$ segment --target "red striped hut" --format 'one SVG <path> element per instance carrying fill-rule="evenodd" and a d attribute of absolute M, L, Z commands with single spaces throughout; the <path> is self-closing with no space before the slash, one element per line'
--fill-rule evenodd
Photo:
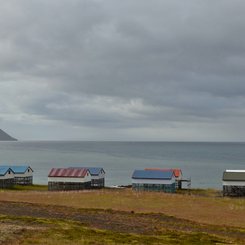
<path fill-rule="evenodd" d="M 51 190 L 75 190 L 90 189 L 91 187 L 91 175 L 88 169 L 86 168 L 52 168 L 49 173 L 48 178 L 48 189 Z"/>

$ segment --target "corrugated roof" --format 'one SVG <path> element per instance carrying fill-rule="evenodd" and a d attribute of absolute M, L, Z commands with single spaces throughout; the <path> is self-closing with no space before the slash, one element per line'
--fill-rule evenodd
<path fill-rule="evenodd" d="M 149 170 L 165 171 L 173 171 L 175 177 L 177 178 L 181 176 L 182 174 L 182 170 L 178 168 L 164 169 L 166 168 L 146 168 L 144 169 L 148 171 Z"/>
<path fill-rule="evenodd" d="M 29 168 L 33 171 L 30 167 L 30 166 L 25 165 L 19 166 L 3 165 L 5 166 L 0 166 L 1 167 L 11 168 L 12 171 L 16 174 L 25 173 L 28 169 Z"/>
<path fill-rule="evenodd" d="M 13 172 L 9 167 L 5 166 L 0 166 L 0 176 L 4 176 L 9 170 L 12 172 Z"/>
<path fill-rule="evenodd" d="M 172 170 L 167 171 L 155 170 L 135 170 L 132 176 L 133 179 L 172 179 L 172 177 L 174 174 Z"/>
<path fill-rule="evenodd" d="M 52 168 L 48 176 L 49 177 L 68 177 L 81 178 L 85 177 L 88 171 L 86 168 Z"/>
<path fill-rule="evenodd" d="M 104 173 L 104 169 L 100 167 L 88 167 L 87 169 L 90 171 L 91 175 L 99 175 L 101 171 L 102 169 Z"/>
<path fill-rule="evenodd" d="M 96 176 L 100 174 L 101 170 L 103 170 L 105 172 L 103 168 L 99 167 L 69 167 L 71 168 L 78 169 L 85 168 L 83 169 L 88 169 L 91 175 Z"/>
<path fill-rule="evenodd" d="M 234 171 L 235 172 L 228 171 L 230 172 L 225 171 L 223 174 L 223 180 L 226 181 L 245 181 L 245 170 L 244 172 L 242 171 L 243 172 L 238 171 L 240 172 Z"/>
<path fill-rule="evenodd" d="M 9 166 L 13 171 L 15 174 L 20 173 L 24 173 L 28 170 L 29 166 Z M 31 168 L 30 169 L 33 171 Z"/>
<path fill-rule="evenodd" d="M 180 177 L 182 174 L 182 170 L 177 168 L 175 169 L 173 169 L 175 177 Z"/>

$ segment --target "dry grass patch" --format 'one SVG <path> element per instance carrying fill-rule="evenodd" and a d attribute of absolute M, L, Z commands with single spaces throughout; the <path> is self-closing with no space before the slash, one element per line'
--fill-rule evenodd
<path fill-rule="evenodd" d="M 137 192 L 128 189 L 118 190 L 108 190 L 98 190 L 70 192 L 24 191 L 0 191 L 0 201 L 10 201 L 58 205 L 79 208 L 109 209 L 116 210 L 131 211 L 141 213 L 163 213 L 177 217 L 208 224 L 232 226 L 241 227 L 245 228 L 245 199 L 233 198 L 227 198 L 212 196 L 176 194 Z"/>

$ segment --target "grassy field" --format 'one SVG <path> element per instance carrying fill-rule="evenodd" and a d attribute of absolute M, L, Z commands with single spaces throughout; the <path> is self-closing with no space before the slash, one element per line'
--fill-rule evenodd
<path fill-rule="evenodd" d="M 223 198 L 220 192 L 213 190 L 194 190 L 189 193 L 184 191 L 176 194 L 141 192 L 134 192 L 129 189 L 109 189 L 85 191 L 59 192 L 48 192 L 46 186 L 35 186 L 31 187 L 16 187 L 11 190 L 0 190 L 0 244 L 46 244 L 245 244 L 245 198 Z"/>
<path fill-rule="evenodd" d="M 232 242 L 232 240 L 223 237 L 200 232 L 182 232 L 169 230 L 165 230 L 152 235 L 146 234 L 147 235 L 141 234 L 131 233 L 112 231 L 111 230 L 91 228 L 81 224 L 82 223 L 66 220 L 22 217 L 22 218 L 7 216 L 1 216 L 0 220 L 4 225 L 0 225 L 2 235 L 4 227 L 6 231 L 5 237 L 1 236 L 3 242 L 2 244 L 51 244 L 69 244 L 73 245 L 78 244 L 135 244 L 227 244 Z M 238 239 L 232 239 L 236 244 L 240 244 Z"/>

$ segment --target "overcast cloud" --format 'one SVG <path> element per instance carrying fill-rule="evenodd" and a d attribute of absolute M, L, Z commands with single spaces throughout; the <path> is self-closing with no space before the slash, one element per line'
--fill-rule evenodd
<path fill-rule="evenodd" d="M 208 0 L 204 1 L 196 0 L 154 0 L 150 1 L 134 0 L 39 0 L 0 0 L 1 5 L 0 12 L 0 128 L 20 139 L 70 139 L 93 140 L 158 140 L 245 141 L 245 33 L 244 29 L 245 17 L 245 0 Z"/>

